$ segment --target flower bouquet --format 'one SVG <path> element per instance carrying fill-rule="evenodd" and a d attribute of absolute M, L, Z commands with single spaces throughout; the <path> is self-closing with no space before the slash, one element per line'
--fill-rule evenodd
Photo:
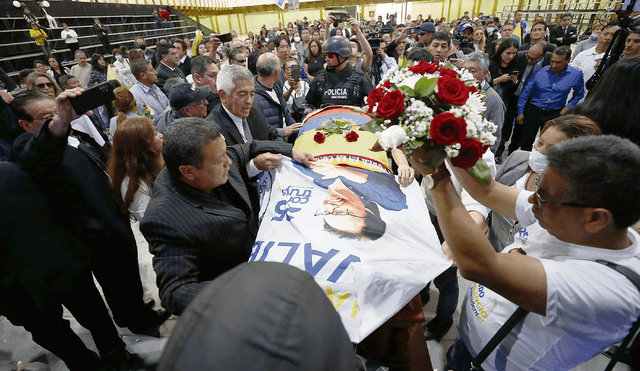
<path fill-rule="evenodd" d="M 489 170 L 487 165 L 482 159 L 482 154 L 497 140 L 493 134 L 498 127 L 484 117 L 485 105 L 481 94 L 475 87 L 476 82 L 472 75 L 465 70 L 459 70 L 450 63 L 429 63 L 421 61 L 416 65 L 405 68 L 392 69 L 367 98 L 368 112 L 374 119 L 363 127 L 368 130 L 377 134 L 378 141 L 372 150 L 389 150 L 402 147 L 407 155 L 429 167 L 436 167 L 442 164 L 446 156 L 450 157 L 453 165 L 465 169 L 477 180 L 486 184 L 489 180 Z"/>

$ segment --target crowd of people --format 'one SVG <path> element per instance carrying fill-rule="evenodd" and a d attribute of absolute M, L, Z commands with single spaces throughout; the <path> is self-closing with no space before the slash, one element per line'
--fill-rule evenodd
<path fill-rule="evenodd" d="M 35 341 L 61 358 L 72 371 L 124 369 L 142 361 L 126 351 L 89 274 L 99 279 L 116 324 L 137 333 L 154 334 L 169 314 L 181 315 L 211 281 L 247 261 L 259 229 L 257 175 L 277 168 L 285 155 L 309 167 L 314 157 L 291 147 L 306 112 L 329 105 L 365 106 L 369 94 L 389 70 L 418 63 L 449 62 L 472 73 L 484 97 L 487 117 L 498 126 L 497 141 L 486 154 L 494 179 L 485 187 L 457 169 L 428 168 L 411 161 L 419 179 L 441 173 L 429 194 L 430 210 L 444 250 L 452 255 L 461 272 L 501 309 L 488 321 L 477 321 L 473 297 L 460 320 L 460 336 L 447 355 L 448 368 L 463 371 L 518 305 L 530 311 L 513 348 L 502 348 L 482 366 L 489 370 L 505 364 L 518 368 L 569 369 L 591 358 L 606 346 L 622 339 L 640 314 L 640 292 L 622 275 L 591 261 L 607 260 L 640 273 L 640 237 L 632 228 L 640 218 L 640 148 L 640 105 L 640 29 L 630 30 L 621 60 L 602 60 L 620 24 L 603 18 L 580 37 L 570 14 L 563 14 L 557 26 L 548 25 L 540 15 L 529 25 L 518 10 L 509 19 L 465 13 L 459 20 L 408 17 L 403 25 L 397 18 L 339 21 L 332 13 L 324 20 L 299 20 L 281 28 L 263 26 L 242 39 L 231 29 L 231 41 L 223 43 L 215 32 L 206 38 L 163 40 L 150 49 L 142 36 L 134 39 L 135 48 L 110 48 L 107 28 L 96 19 L 94 28 L 110 57 L 74 49 L 75 65 L 69 70 L 40 43 L 47 60 L 37 60 L 32 69 L 19 72 L 24 86 L 0 95 L 0 194 L 3 204 L 0 233 L 7 247 L 2 250 L 0 298 L 0 314 L 31 332 Z M 452 325 L 458 299 L 457 270 L 453 266 L 434 281 L 440 292 L 436 317 L 425 325 L 425 338 L 440 340 Z M 163 309 L 153 310 L 155 303 L 143 302 L 136 248 L 129 222 L 137 220 L 151 252 Z M 111 66 L 121 80 L 113 101 L 103 101 L 89 113 L 73 112 L 70 100 L 107 81 L 107 69 Z M 86 348 L 61 316 L 63 304 L 93 336 L 101 357 Z M 153 13 L 159 27 L 171 27 L 162 9 Z M 35 41 L 47 41 L 37 22 L 31 22 Z M 605 63 L 606 72 L 598 82 L 591 79 L 599 63 Z M 460 196 L 448 175 L 452 170 L 465 190 Z M 77 36 L 64 25 L 70 45 Z M 428 286 L 420 296 L 428 301 Z"/>

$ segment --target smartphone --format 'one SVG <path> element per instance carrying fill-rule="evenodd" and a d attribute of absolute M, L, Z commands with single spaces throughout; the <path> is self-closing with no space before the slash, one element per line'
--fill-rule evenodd
<path fill-rule="evenodd" d="M 348 22 L 349 17 L 350 17 L 349 13 L 345 12 L 331 12 L 330 15 L 331 15 L 335 18 L 334 19 L 333 27 L 337 27 L 338 23 L 341 22 Z"/>
<path fill-rule="evenodd" d="M 415 27 L 408 28 L 406 29 L 407 35 L 411 35 L 420 33 L 421 31 L 420 25 Z"/>
<path fill-rule="evenodd" d="M 519 73 L 519 71 L 517 70 L 513 71 L 512 70 L 509 74 L 509 75 L 513 75 L 517 76 Z"/>
<path fill-rule="evenodd" d="M 231 33 L 226 33 L 217 36 L 219 40 L 223 43 L 229 42 L 233 40 L 233 37 Z"/>
<path fill-rule="evenodd" d="M 300 77 L 300 66 L 296 64 L 292 64 L 291 67 L 291 75 L 294 81 L 297 82 L 299 81 Z"/>
<path fill-rule="evenodd" d="M 120 83 L 116 80 L 111 80 L 97 85 L 87 90 L 80 96 L 73 98 L 68 98 L 76 114 L 81 115 L 100 106 L 115 101 L 115 96 L 113 92 L 115 88 L 120 87 Z"/>

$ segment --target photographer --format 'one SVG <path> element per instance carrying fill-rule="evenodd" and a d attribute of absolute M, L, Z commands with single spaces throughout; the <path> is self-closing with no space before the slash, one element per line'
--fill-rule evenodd
<path fill-rule="evenodd" d="M 359 22 L 355 19 L 349 16 L 349 23 L 351 26 L 354 33 L 358 38 L 357 42 L 354 40 L 351 41 L 352 55 L 349 59 L 349 62 L 357 68 L 358 67 L 357 63 L 360 56 L 358 54 L 362 54 L 362 61 L 360 65 L 361 70 L 366 73 L 370 71 L 373 55 L 373 51 L 360 27 Z M 332 18 L 331 14 L 329 17 Z"/>
<path fill-rule="evenodd" d="M 379 46 L 375 46 L 376 53 L 370 70 L 371 80 L 374 87 L 377 85 L 390 69 L 397 66 L 397 62 L 393 58 L 389 56 L 385 53 L 386 45 L 385 41 L 379 41 Z"/>

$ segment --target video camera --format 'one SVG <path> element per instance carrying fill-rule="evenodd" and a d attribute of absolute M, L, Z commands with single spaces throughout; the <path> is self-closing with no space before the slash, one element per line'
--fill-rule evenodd
<path fill-rule="evenodd" d="M 381 36 L 387 33 L 391 33 L 389 28 L 381 28 L 379 31 L 376 27 L 376 29 L 371 29 L 371 31 L 367 36 L 367 40 L 373 51 L 377 50 L 380 48 L 380 44 L 383 40 L 384 41 Z"/>

